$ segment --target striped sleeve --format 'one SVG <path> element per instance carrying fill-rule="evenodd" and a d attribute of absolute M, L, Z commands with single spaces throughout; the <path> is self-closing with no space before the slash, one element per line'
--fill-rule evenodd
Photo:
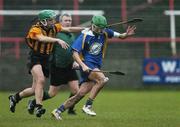
<path fill-rule="evenodd" d="M 62 25 L 60 23 L 56 23 L 55 26 L 57 30 L 57 32 L 60 32 L 62 29 Z"/>
<path fill-rule="evenodd" d="M 35 27 L 31 28 L 28 34 L 28 37 L 32 39 L 35 39 L 36 35 L 38 35 L 42 34 L 41 30 L 39 28 Z"/>

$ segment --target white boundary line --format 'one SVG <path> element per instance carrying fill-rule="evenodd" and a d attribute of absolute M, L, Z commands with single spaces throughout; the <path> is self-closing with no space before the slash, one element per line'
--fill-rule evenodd
<path fill-rule="evenodd" d="M 70 13 L 68 14 L 75 15 L 97 15 L 95 14 L 103 15 L 104 13 L 104 11 L 102 10 L 60 10 L 62 11 L 58 10 L 54 10 L 56 13 L 57 14 Z M 27 15 L 29 16 L 36 15 L 42 10 L 0 10 L 0 15 L 8 16 L 19 15 Z"/>
<path fill-rule="evenodd" d="M 166 14 L 164 15 L 180 15 L 180 10 L 167 10 L 163 12 Z"/>

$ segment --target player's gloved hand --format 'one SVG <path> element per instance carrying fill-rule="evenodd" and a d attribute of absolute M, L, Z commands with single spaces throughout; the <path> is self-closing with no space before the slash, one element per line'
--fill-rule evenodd
<path fill-rule="evenodd" d="M 80 67 L 78 63 L 74 61 L 72 67 L 74 69 L 79 69 Z"/>
<path fill-rule="evenodd" d="M 57 41 L 58 45 L 59 43 L 63 49 L 68 49 L 69 45 L 65 42 L 62 40 L 58 39 Z"/>
<path fill-rule="evenodd" d="M 83 67 L 82 65 L 82 70 L 87 73 L 89 73 L 92 69 L 91 70 L 88 66 L 84 65 Z"/>

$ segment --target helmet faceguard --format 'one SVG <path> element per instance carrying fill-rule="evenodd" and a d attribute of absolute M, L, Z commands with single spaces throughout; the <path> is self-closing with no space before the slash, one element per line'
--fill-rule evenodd
<path fill-rule="evenodd" d="M 56 13 L 52 10 L 44 10 L 40 11 L 40 13 L 38 14 L 38 18 L 41 24 L 46 27 L 52 27 L 50 26 L 54 25 L 56 16 Z"/>
<path fill-rule="evenodd" d="M 93 32 L 98 33 L 102 33 L 103 29 L 107 27 L 107 21 L 105 17 L 101 15 L 96 15 L 92 17 L 92 22 L 91 20 L 92 24 L 92 28 Z"/>

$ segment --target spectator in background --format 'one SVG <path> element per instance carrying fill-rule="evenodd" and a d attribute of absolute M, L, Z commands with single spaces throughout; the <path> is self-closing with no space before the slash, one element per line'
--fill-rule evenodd
<path fill-rule="evenodd" d="M 57 44 L 55 44 L 54 47 L 53 54 L 53 58 L 50 71 L 50 82 L 51 84 L 49 88 L 49 91 L 44 91 L 43 98 L 43 100 L 46 100 L 56 96 L 59 90 L 60 86 L 67 84 L 69 85 L 71 92 L 70 97 L 74 96 L 78 91 L 79 90 L 79 86 L 78 77 L 76 72 L 73 68 L 73 67 L 77 68 L 78 64 L 73 60 L 72 53 L 70 50 L 70 46 L 68 50 L 63 49 Z M 74 34 L 67 32 L 59 32 L 56 37 L 63 40 L 64 41 L 69 45 L 71 46 L 75 38 Z M 71 27 L 72 22 L 72 18 L 70 14 L 64 13 L 59 18 L 60 23 L 62 26 L 63 27 Z M 36 100 L 34 99 L 35 100 L 30 100 L 28 106 L 28 111 L 31 115 L 32 114 L 34 113 L 34 109 L 36 104 Z M 72 114 L 75 115 L 76 113 L 74 109 L 74 106 L 70 106 L 72 107 L 69 107 L 68 114 Z"/>
<path fill-rule="evenodd" d="M 102 65 L 102 59 L 104 55 L 106 49 L 107 39 L 110 38 L 114 37 L 119 38 L 125 38 L 134 34 L 135 26 L 131 27 L 129 26 L 126 31 L 126 33 L 121 34 L 105 27 L 107 27 L 107 22 L 105 17 L 100 15 L 96 15 L 92 17 L 92 22 L 91 29 L 84 30 L 80 36 L 75 40 L 72 46 L 73 52 L 73 56 L 75 60 L 80 66 L 81 75 L 82 77 L 80 82 L 81 84 L 80 88 L 77 94 L 67 100 L 61 105 L 56 109 L 52 110 L 52 115 L 58 120 L 62 120 L 61 115 L 64 111 L 73 105 L 79 102 L 81 98 L 87 94 L 89 91 L 90 93 L 89 97 L 86 102 L 86 104 L 82 107 L 83 112 L 87 114 L 92 116 L 96 116 L 96 114 L 92 109 L 92 105 L 94 100 L 100 91 L 102 89 L 109 79 L 101 72 L 94 72 L 100 70 Z M 82 55 L 84 59 L 81 59 L 80 55 Z"/>
<path fill-rule="evenodd" d="M 54 11 L 52 10 L 42 10 L 38 15 L 38 20 L 37 24 L 32 26 L 29 31 L 26 37 L 26 41 L 29 47 L 30 47 L 29 58 L 28 66 L 30 74 L 32 74 L 33 79 L 32 86 L 14 94 L 9 96 L 10 108 L 10 112 L 15 112 L 15 108 L 17 103 L 23 98 L 31 96 L 35 94 L 36 103 L 35 108 L 35 113 L 37 117 L 41 117 L 41 115 L 45 113 L 46 110 L 44 109 L 42 104 L 43 96 L 43 90 L 45 82 L 45 78 L 49 76 L 49 63 L 54 44 L 55 43 L 60 44 L 63 49 L 67 49 L 69 46 L 67 43 L 60 39 L 56 38 L 55 39 L 57 32 L 63 31 L 70 32 L 78 32 L 84 29 L 85 28 L 79 27 L 62 27 L 60 23 L 56 23 L 55 20 L 56 15 Z"/>

